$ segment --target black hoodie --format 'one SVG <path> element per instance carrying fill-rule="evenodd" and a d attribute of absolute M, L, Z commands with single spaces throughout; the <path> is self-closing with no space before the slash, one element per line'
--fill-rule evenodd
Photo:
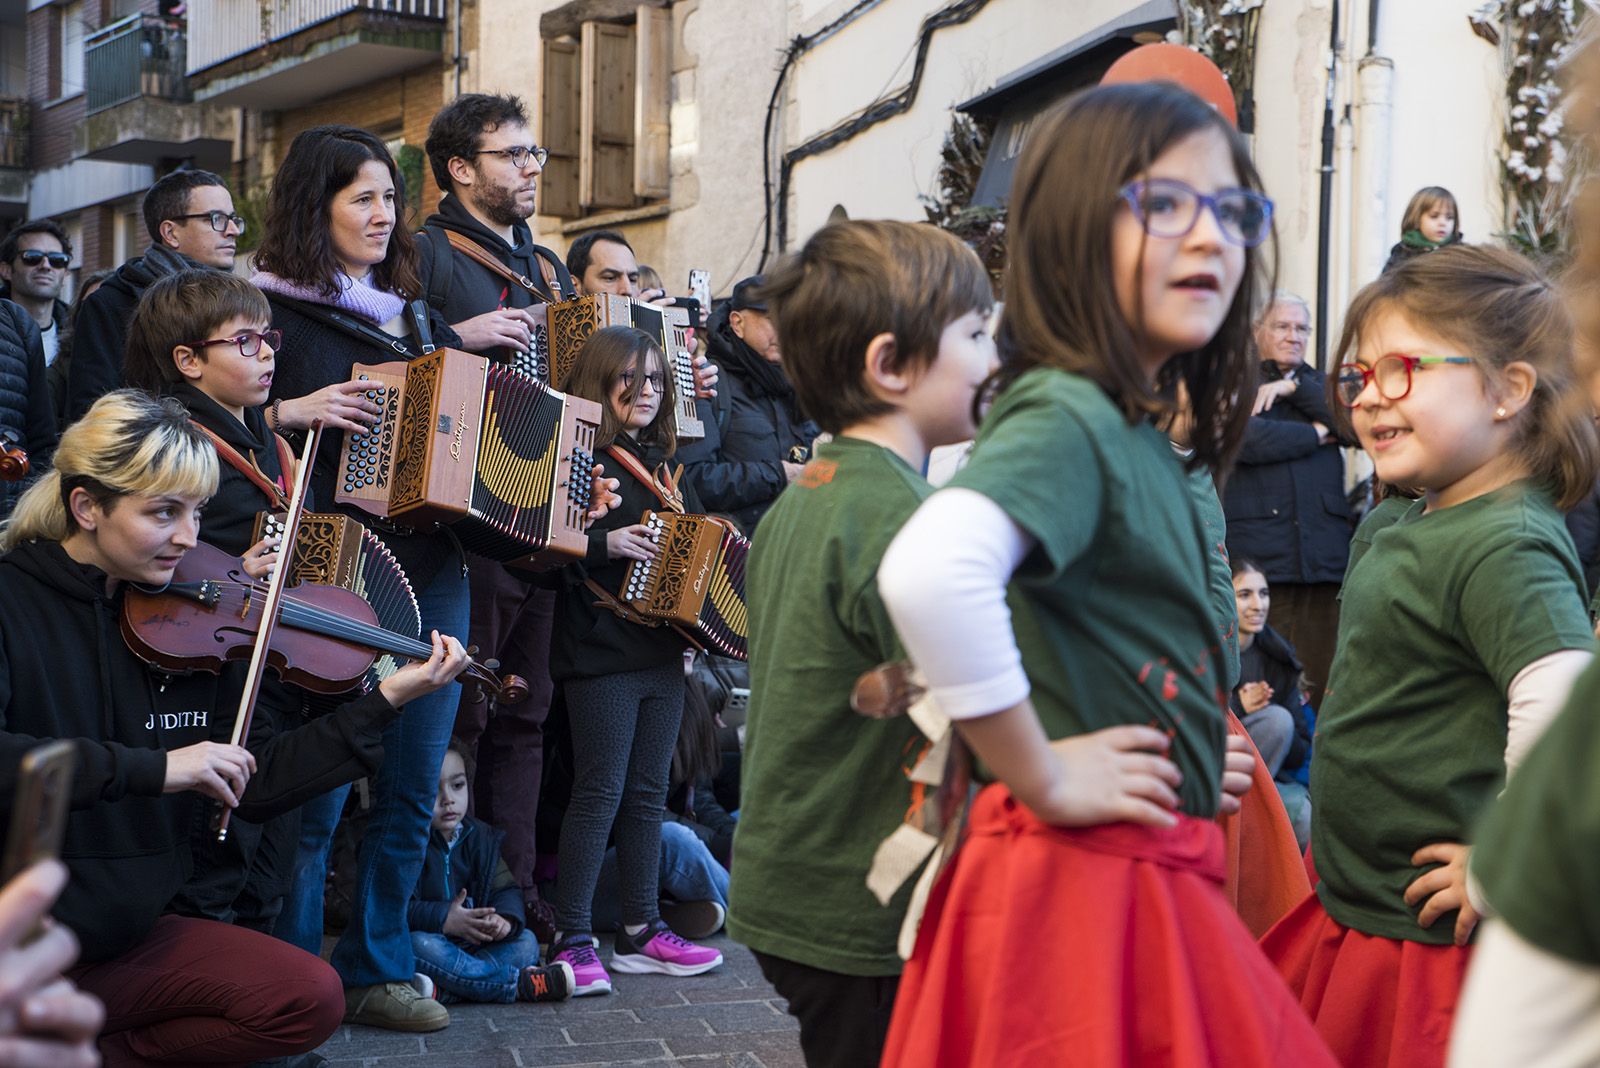
<path fill-rule="evenodd" d="M 185 382 L 173 386 L 172 393 L 187 408 L 193 421 L 211 431 L 255 465 L 268 481 L 278 484 L 287 498 L 289 487 L 280 463 L 276 437 L 268 427 L 262 409 L 245 408 L 243 423 L 204 392 Z M 264 491 L 243 473 L 219 455 L 220 479 L 217 491 L 207 503 L 203 512 L 200 539 L 235 556 L 241 556 L 251 547 L 256 514 L 275 506 Z M 307 500 L 306 511 L 314 511 L 313 503 Z"/>
<path fill-rule="evenodd" d="M 129 325 L 137 302 L 145 289 L 158 278 L 189 269 L 207 269 L 204 264 L 165 246 L 155 244 L 144 254 L 125 263 L 81 304 L 74 329 L 72 364 L 68 371 L 67 419 L 72 422 L 81 417 L 100 396 L 123 386 L 123 366 Z"/>
<path fill-rule="evenodd" d="M 500 277 L 463 254 L 456 253 L 443 232 L 453 231 L 472 240 L 497 260 L 532 282 L 544 301 L 568 299 L 572 294 L 571 278 L 558 257 L 549 252 L 549 261 L 557 270 L 557 285 L 565 292 L 552 294 L 542 274 L 541 259 L 528 227 L 523 223 L 513 227 L 514 246 L 510 244 L 472 215 L 454 194 L 447 193 L 418 235 L 419 269 L 422 290 L 430 303 L 452 326 L 499 308 L 526 308 L 540 300 L 523 288 Z M 479 354 L 510 363 L 514 354 L 502 347 L 483 351 Z"/>
<path fill-rule="evenodd" d="M 118 630 L 121 593 L 107 594 L 105 573 L 74 561 L 55 541 L 25 542 L 0 558 L 0 800 L 9 808 L 22 755 L 45 739 L 76 739 L 78 764 L 62 855 L 72 877 L 52 913 L 80 937 L 84 963 L 113 959 L 141 941 L 193 869 L 189 836 L 200 832 L 212 806 L 194 792 L 163 795 L 168 751 L 206 741 L 228 742 L 243 682 L 242 664 L 213 675 L 166 676 L 152 670 L 129 651 Z M 259 763 L 236 813 L 246 819 L 263 821 L 374 770 L 382 763 L 381 731 L 398 713 L 376 692 L 302 728 L 274 736 L 275 714 L 256 715 L 247 743 Z"/>

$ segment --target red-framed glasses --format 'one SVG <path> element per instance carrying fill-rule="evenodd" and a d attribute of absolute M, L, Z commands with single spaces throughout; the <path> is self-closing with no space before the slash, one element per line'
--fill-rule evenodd
<path fill-rule="evenodd" d="M 1419 366 L 1442 364 L 1472 364 L 1474 359 L 1464 356 L 1437 356 L 1390 353 L 1378 358 L 1370 368 L 1358 363 L 1343 363 L 1338 370 L 1337 387 L 1340 400 L 1345 406 L 1354 408 L 1369 382 L 1375 382 L 1380 397 L 1393 401 L 1405 398 L 1410 393 L 1414 370 Z"/>

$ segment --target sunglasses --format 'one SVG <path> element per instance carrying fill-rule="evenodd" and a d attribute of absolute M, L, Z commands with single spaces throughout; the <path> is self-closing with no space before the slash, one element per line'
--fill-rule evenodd
<path fill-rule="evenodd" d="M 19 252 L 17 259 L 24 267 L 36 267 L 41 263 L 47 261 L 50 267 L 60 270 L 66 269 L 70 263 L 71 257 L 66 252 L 47 252 L 35 249 L 30 249 Z"/>

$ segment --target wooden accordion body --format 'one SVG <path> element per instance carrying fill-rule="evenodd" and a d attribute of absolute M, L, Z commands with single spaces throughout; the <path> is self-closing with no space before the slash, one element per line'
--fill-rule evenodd
<path fill-rule="evenodd" d="M 285 582 L 291 587 L 306 583 L 337 586 L 361 595 L 372 607 L 382 628 L 415 640 L 421 640 L 421 621 L 418 603 L 412 585 L 388 547 L 363 525 L 344 514 L 303 513 L 295 541 L 293 563 Z M 284 512 L 262 512 L 257 515 L 252 543 L 284 534 Z M 399 668 L 403 662 L 385 652 L 377 657 L 364 685 L 368 691 Z M 329 711 L 337 701 L 325 702 L 313 697 L 313 711 Z"/>
<path fill-rule="evenodd" d="M 618 598 L 642 616 L 676 625 L 693 643 L 711 653 L 746 660 L 748 627 L 744 588 L 744 565 L 750 542 L 725 524 L 708 516 L 646 510 L 641 521 L 655 532 L 659 552 L 652 562 L 629 562 Z"/>
<path fill-rule="evenodd" d="M 667 360 L 666 372 L 672 375 L 674 386 L 673 414 L 676 437 L 681 441 L 705 438 L 705 425 L 697 415 L 693 355 L 688 346 L 688 311 L 634 302 L 628 298 L 599 293 L 549 305 L 546 311 L 548 327 L 548 363 L 552 384 L 559 389 L 564 384 L 585 341 L 599 329 L 611 326 L 631 326 L 641 330 L 658 343 Z"/>
<path fill-rule="evenodd" d="M 414 361 L 354 366 L 352 379 L 371 383 L 367 396 L 381 407 L 378 427 L 366 433 L 346 432 L 334 500 L 410 525 L 447 524 L 466 549 L 509 565 L 538 569 L 585 557 L 589 543 L 584 528 L 592 494 L 593 449 L 601 412 L 598 404 L 554 391 L 511 366 L 446 347 Z"/>

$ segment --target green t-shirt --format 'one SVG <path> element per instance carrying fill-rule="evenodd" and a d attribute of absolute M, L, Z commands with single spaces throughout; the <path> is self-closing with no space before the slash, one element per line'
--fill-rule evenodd
<path fill-rule="evenodd" d="M 908 881 L 886 908 L 868 890 L 865 881 L 876 848 L 904 821 L 913 797 L 907 774 L 921 748 L 922 736 L 907 716 L 883 720 L 866 719 L 849 708 L 849 694 L 861 673 L 905 655 L 877 591 L 876 573 L 888 543 L 933 488 L 891 451 L 858 439 L 840 437 L 825 446 L 764 517 L 746 571 L 752 689 L 742 768 L 742 809 L 734 840 L 728 930 L 734 938 L 761 952 L 834 972 L 862 976 L 895 976 L 903 967 L 895 946 L 914 880 Z"/>
<path fill-rule="evenodd" d="M 1600 664 L 1598 660 L 1577 680 L 1564 711 L 1525 759 L 1499 802 L 1492 806 L 1477 835 L 1470 865 L 1490 905 L 1520 936 L 1549 952 L 1590 967 L 1600 966 Z"/>
<path fill-rule="evenodd" d="M 1403 898 L 1405 887 L 1428 869 L 1411 865 L 1412 853 L 1432 842 L 1466 842 L 1473 823 L 1504 784 L 1509 685 L 1532 662 L 1561 650 L 1592 648 L 1581 569 L 1561 516 L 1545 494 L 1520 483 L 1448 508 L 1425 513 L 1423 501 L 1384 503 L 1357 530 L 1344 585 L 1337 647 L 1319 720 L 1311 783 L 1313 813 L 1312 850 L 1319 876 L 1318 894 L 1333 919 L 1367 934 L 1439 945 L 1451 943 L 1455 916 L 1449 913 L 1424 930 Z"/>
<path fill-rule="evenodd" d="M 1182 771 L 1181 810 L 1193 816 L 1212 817 L 1217 811 L 1225 734 L 1226 668 L 1218 647 L 1219 627 L 1208 594 L 1208 539 L 1190 480 L 1167 438 L 1146 421 L 1130 425 L 1099 385 L 1086 378 L 1042 367 L 1024 374 L 1001 395 L 987 416 L 967 466 L 949 484 L 983 493 L 1039 543 L 1014 578 L 1007 596 L 1033 702 L 1048 737 L 1057 739 L 1122 724 L 1148 724 L 1173 732 L 1172 758 Z"/>

